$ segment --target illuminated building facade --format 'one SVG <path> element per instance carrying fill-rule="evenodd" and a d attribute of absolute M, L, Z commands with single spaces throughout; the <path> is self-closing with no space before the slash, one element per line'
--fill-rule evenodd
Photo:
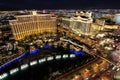
<path fill-rule="evenodd" d="M 97 26 L 98 31 L 103 30 L 105 25 L 105 20 L 100 19 L 96 19 L 95 22 L 95 23 L 98 27 Z"/>
<path fill-rule="evenodd" d="M 62 20 L 61 26 L 67 29 L 71 30 L 75 33 L 79 35 L 82 35 L 80 34 L 85 35 L 89 35 L 91 32 L 91 26 L 93 19 L 89 16 L 76 16 L 78 17 L 64 18 Z M 90 12 L 90 14 L 91 14 L 91 13 Z"/>
<path fill-rule="evenodd" d="M 19 40 L 25 38 L 23 37 L 28 36 L 34 34 L 43 33 L 47 32 L 54 33 L 56 32 L 56 17 L 52 17 L 51 14 L 37 14 L 37 13 L 36 11 L 32 11 L 32 14 L 30 15 L 25 15 L 15 16 L 16 18 L 16 20 L 11 20 L 9 21 L 10 23 L 11 28 L 14 36 L 15 40 Z"/>

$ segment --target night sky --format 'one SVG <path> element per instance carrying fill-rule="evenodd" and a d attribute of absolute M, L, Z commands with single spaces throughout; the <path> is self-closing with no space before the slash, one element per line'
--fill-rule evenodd
<path fill-rule="evenodd" d="M 0 0 L 0 10 L 14 10 L 18 9 L 16 10 L 21 9 L 87 9 L 102 8 L 115 8 L 119 9 L 120 7 L 120 1 L 118 0 Z"/>

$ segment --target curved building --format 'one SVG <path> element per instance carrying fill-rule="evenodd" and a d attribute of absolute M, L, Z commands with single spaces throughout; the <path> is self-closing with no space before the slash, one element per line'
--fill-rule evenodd
<path fill-rule="evenodd" d="M 11 20 L 9 21 L 10 23 L 11 28 L 14 36 L 15 40 L 19 40 L 25 38 L 23 37 L 28 36 L 34 34 L 49 32 L 53 32 L 52 33 L 56 32 L 56 17 L 52 17 L 51 14 L 37 14 L 37 13 L 36 11 L 32 11 L 32 14 L 28 15 L 23 15 L 15 16 L 16 18 L 16 20 Z"/>

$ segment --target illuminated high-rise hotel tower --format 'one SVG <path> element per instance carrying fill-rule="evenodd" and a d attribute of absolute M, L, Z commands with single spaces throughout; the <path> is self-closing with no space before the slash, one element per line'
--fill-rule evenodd
<path fill-rule="evenodd" d="M 56 32 L 56 17 L 51 16 L 51 14 L 37 14 L 37 13 L 36 11 L 32 11 L 32 14 L 26 15 L 19 15 L 15 16 L 16 18 L 15 20 L 11 20 L 9 21 L 10 23 L 11 28 L 14 36 L 15 40 L 19 40 L 24 38 L 25 36 L 29 36 L 29 35 L 41 33 L 48 32 L 52 32 L 52 33 Z"/>
<path fill-rule="evenodd" d="M 93 20 L 91 16 L 93 14 L 90 12 L 85 12 L 87 13 L 82 12 L 78 14 L 77 15 L 76 17 L 66 18 L 62 18 L 62 21 L 61 26 L 65 28 L 70 30 L 71 31 L 72 31 L 77 34 L 79 35 L 83 34 L 84 35 L 90 35 L 92 30 L 91 29 L 91 25 L 93 22 Z"/>

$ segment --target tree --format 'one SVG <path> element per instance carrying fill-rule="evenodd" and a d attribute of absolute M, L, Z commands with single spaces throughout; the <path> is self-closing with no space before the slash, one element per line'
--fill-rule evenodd
<path fill-rule="evenodd" d="M 113 25 L 116 23 L 110 19 L 107 19 L 106 22 L 106 24 Z"/>

